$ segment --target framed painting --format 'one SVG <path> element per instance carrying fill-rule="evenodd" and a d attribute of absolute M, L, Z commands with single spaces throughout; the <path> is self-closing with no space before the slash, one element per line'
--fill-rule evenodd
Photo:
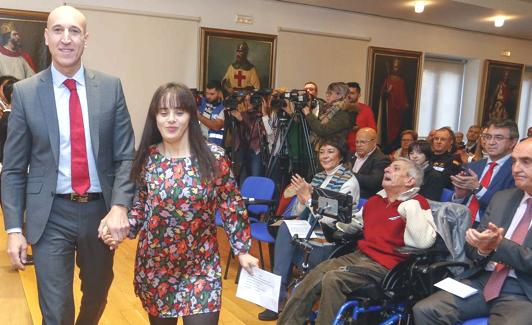
<path fill-rule="evenodd" d="M 418 100 L 420 89 L 422 62 L 422 52 L 374 47 L 369 47 L 368 62 L 368 101 L 373 110 L 377 123 L 378 138 L 377 140 L 384 152 L 390 152 L 400 146 L 400 134 L 403 130 L 414 129 L 417 125 L 418 107 Z"/>
<path fill-rule="evenodd" d="M 46 24 L 48 13 L 44 12 L 25 11 L 0 8 L 0 76 L 9 75 L 22 79 L 29 77 L 38 72 L 48 67 L 51 60 L 49 53 L 44 41 L 44 31 Z"/>
<path fill-rule="evenodd" d="M 482 88 L 482 96 L 479 113 L 479 119 L 480 125 L 485 125 L 490 119 L 511 119 L 515 121 L 518 115 L 518 110 L 520 93 L 524 70 L 524 64 L 511 63 L 491 60 L 485 60 Z"/>
<path fill-rule="evenodd" d="M 213 80 L 220 81 L 224 85 L 234 88 L 247 88 L 251 87 L 255 89 L 266 88 L 272 88 L 274 84 L 275 58 L 276 44 L 276 36 L 272 35 L 226 30 L 207 28 L 201 28 L 200 89 L 204 89 L 208 81 Z"/>

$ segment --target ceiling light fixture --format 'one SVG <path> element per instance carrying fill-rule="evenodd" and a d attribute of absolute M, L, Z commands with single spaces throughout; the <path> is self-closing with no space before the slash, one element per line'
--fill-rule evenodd
<path fill-rule="evenodd" d="M 504 25 L 505 21 L 505 17 L 503 16 L 496 16 L 494 19 L 494 26 L 497 27 L 502 27 Z"/>
<path fill-rule="evenodd" d="M 425 5 L 425 1 L 415 1 L 414 7 L 415 13 L 422 13 L 424 10 Z"/>

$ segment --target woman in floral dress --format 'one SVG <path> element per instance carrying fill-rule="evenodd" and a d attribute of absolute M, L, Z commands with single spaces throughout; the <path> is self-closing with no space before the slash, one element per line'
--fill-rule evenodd
<path fill-rule="evenodd" d="M 216 235 L 215 212 L 219 210 L 234 253 L 243 268 L 251 273 L 251 268 L 258 265 L 256 258 L 248 254 L 251 243 L 249 222 L 245 206 L 222 149 L 217 146 L 206 143 L 201 134 L 194 97 L 187 87 L 181 84 L 167 83 L 157 89 L 151 102 L 139 149 L 132 168 L 132 175 L 137 185 L 137 194 L 130 216 L 130 238 L 139 237 L 135 266 L 134 284 L 135 290 L 148 314 L 151 324 L 177 324 L 177 317 L 183 317 L 184 325 L 199 324 L 217 324 L 221 305 L 221 268 Z"/>

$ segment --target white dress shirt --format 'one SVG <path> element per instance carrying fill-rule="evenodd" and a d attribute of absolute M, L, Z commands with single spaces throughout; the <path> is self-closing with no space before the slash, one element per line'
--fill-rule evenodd
<path fill-rule="evenodd" d="M 94 193 L 101 192 L 101 188 L 97 172 L 92 146 L 89 124 L 87 97 L 85 82 L 84 69 L 82 65 L 72 78 L 69 78 L 60 73 L 52 64 L 51 69 L 53 85 L 59 128 L 59 151 L 58 174 L 56 193 L 61 194 L 74 193 L 71 184 L 71 155 L 70 132 L 70 125 L 69 106 L 70 92 L 63 82 L 67 79 L 75 79 L 77 90 L 81 105 L 86 143 L 90 183 L 89 193 Z"/>

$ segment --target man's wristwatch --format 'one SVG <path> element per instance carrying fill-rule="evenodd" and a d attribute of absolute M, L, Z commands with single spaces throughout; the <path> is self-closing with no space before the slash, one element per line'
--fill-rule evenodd
<path fill-rule="evenodd" d="M 475 194 L 475 195 L 483 189 L 483 186 L 479 184 L 479 185 L 476 189 L 472 190 L 473 194 Z"/>

